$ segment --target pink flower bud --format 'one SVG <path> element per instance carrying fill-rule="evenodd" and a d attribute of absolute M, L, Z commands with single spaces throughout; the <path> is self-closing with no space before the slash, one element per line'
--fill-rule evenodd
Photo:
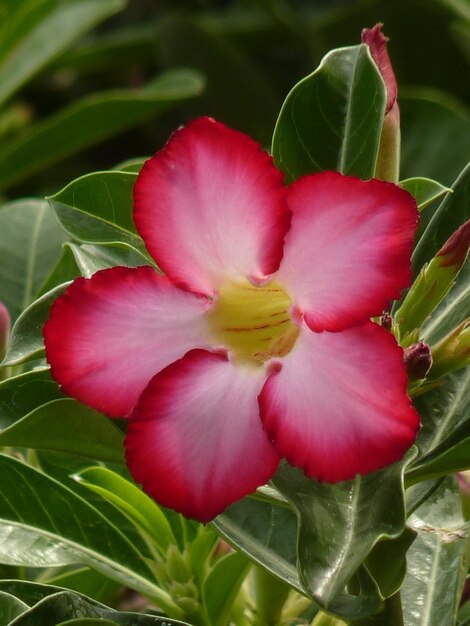
<path fill-rule="evenodd" d="M 389 113 L 396 102 L 398 89 L 397 83 L 391 62 L 387 50 L 387 43 L 389 40 L 381 31 L 383 24 L 379 23 L 370 29 L 364 28 L 361 34 L 361 41 L 369 46 L 370 52 L 376 64 L 385 83 L 387 94 L 387 101 L 385 113 Z"/>
<path fill-rule="evenodd" d="M 470 244 L 470 220 L 468 220 L 450 237 L 436 255 L 439 259 L 441 267 L 448 267 L 452 266 L 458 270 L 463 266 L 469 250 Z"/>
<path fill-rule="evenodd" d="M 404 350 L 404 362 L 409 380 L 416 380 L 423 379 L 431 368 L 432 362 L 432 356 L 431 351 L 428 345 L 422 341 L 419 342 L 410 346 Z"/>
<path fill-rule="evenodd" d="M 2 360 L 6 353 L 7 347 L 10 331 L 10 316 L 8 311 L 6 307 L 0 301 L 0 360 Z"/>

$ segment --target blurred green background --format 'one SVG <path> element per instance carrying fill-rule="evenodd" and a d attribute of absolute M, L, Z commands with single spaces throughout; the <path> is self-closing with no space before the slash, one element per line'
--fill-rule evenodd
<path fill-rule="evenodd" d="M 255 137 L 268 148 L 278 111 L 291 86 L 314 69 L 330 49 L 359 43 L 361 30 L 381 21 L 390 40 L 389 49 L 399 84 L 399 98 L 402 115 L 402 178 L 419 175 L 434 178 L 444 184 L 451 184 L 467 160 L 470 149 L 469 103 L 470 99 L 470 3 L 462 0 L 127 0 L 0 0 L 0 193 L 5 198 L 52 193 L 77 176 L 94 170 L 108 169 L 125 160 L 152 154 L 161 147 L 175 127 L 199 115 L 210 115 Z"/>

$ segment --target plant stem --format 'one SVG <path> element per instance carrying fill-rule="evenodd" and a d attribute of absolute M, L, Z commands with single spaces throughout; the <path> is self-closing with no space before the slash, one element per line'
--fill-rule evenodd
<path fill-rule="evenodd" d="M 398 591 L 396 594 L 385 600 L 383 611 L 378 615 L 361 620 L 350 622 L 351 625 L 358 626 L 404 626 L 403 615 L 400 594 Z"/>

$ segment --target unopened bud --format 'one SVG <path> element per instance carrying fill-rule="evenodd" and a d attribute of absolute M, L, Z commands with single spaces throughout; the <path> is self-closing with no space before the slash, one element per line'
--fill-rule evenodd
<path fill-rule="evenodd" d="M 388 331 L 391 331 L 393 323 L 393 319 L 390 313 L 386 312 L 384 312 L 380 318 L 380 322 L 383 328 Z"/>
<path fill-rule="evenodd" d="M 11 322 L 9 313 L 6 307 L 0 302 L 0 361 L 2 361 L 6 353 L 7 349 L 10 331 L 10 326 Z"/>
<path fill-rule="evenodd" d="M 470 364 L 470 318 L 468 318 L 436 344 L 432 349 L 434 361 L 431 369 L 429 378 L 434 379 L 439 378 L 454 370 L 463 368 Z"/>
<path fill-rule="evenodd" d="M 171 544 L 168 549 L 166 557 L 166 568 L 169 578 L 173 581 L 183 583 L 187 582 L 191 577 L 189 569 L 185 559 L 177 547 L 173 544 Z"/>
<path fill-rule="evenodd" d="M 430 314 L 441 301 L 452 286 L 464 263 L 470 246 L 470 219 L 454 233 L 430 262 L 424 265 L 395 315 L 395 321 L 399 328 L 400 343 L 404 347 L 411 344 L 414 337 Z"/>
<path fill-rule="evenodd" d="M 375 173 L 375 177 L 379 179 L 397 183 L 399 179 L 400 137 L 400 114 L 397 99 L 398 86 L 387 49 L 388 38 L 381 32 L 383 24 L 376 24 L 372 29 L 363 29 L 361 36 L 361 41 L 369 46 L 370 53 L 381 75 L 386 87 L 387 97 L 385 112 Z"/>
<path fill-rule="evenodd" d="M 428 345 L 422 341 L 419 342 L 408 347 L 404 350 L 404 361 L 408 378 L 410 380 L 416 380 L 423 379 L 429 371 L 432 365 L 432 360 L 433 362 L 431 351 Z"/>

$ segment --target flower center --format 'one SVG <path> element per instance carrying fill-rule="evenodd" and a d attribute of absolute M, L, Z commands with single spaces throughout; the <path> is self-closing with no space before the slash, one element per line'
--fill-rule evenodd
<path fill-rule="evenodd" d="M 292 320 L 289 312 L 292 302 L 287 294 L 278 283 L 272 282 L 265 286 L 259 287 L 254 286 L 247 281 L 225 282 L 219 290 L 218 296 L 209 314 L 209 323 L 211 331 L 217 342 L 230 349 L 235 357 L 244 361 L 260 364 L 273 357 L 281 357 L 290 352 L 299 334 L 299 330 Z"/>

